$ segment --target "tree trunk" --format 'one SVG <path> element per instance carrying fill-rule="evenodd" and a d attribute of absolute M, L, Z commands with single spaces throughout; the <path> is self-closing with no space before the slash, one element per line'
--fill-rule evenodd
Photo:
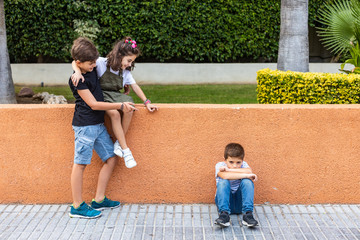
<path fill-rule="evenodd" d="M 11 71 L 10 61 L 7 46 L 6 28 L 5 23 L 5 17 L 4 0 L 0 0 L 0 104 L 4 104 L 17 103 L 16 100 L 15 91 Z"/>
<path fill-rule="evenodd" d="M 293 71 L 308 72 L 309 70 L 309 51 L 308 28 L 308 0 L 281 0 L 281 18 L 280 35 L 278 56 L 277 69 L 285 71 L 289 70 Z"/>

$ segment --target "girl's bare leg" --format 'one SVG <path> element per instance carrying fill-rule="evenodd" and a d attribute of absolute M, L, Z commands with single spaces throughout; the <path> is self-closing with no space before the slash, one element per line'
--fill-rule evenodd
<path fill-rule="evenodd" d="M 121 116 L 119 111 L 117 110 L 107 110 L 106 113 L 110 118 L 111 120 L 112 129 L 116 138 L 119 142 L 120 145 L 122 149 L 124 149 L 128 148 L 126 142 L 125 135 L 121 122 Z"/>
<path fill-rule="evenodd" d="M 119 111 L 115 110 L 109 110 L 105 112 L 109 115 L 109 116 L 111 120 L 113 131 L 115 135 L 115 136 L 119 142 L 121 148 L 121 152 L 115 147 L 114 153 L 119 156 L 124 158 L 125 164 L 127 168 L 131 168 L 136 166 L 137 165 L 132 154 L 130 150 L 127 146 L 125 138 L 125 135 L 129 127 L 132 117 L 132 112 L 130 113 L 124 113 L 121 121 L 121 116 Z"/>
<path fill-rule="evenodd" d="M 130 112 L 126 113 L 123 113 L 122 122 L 122 127 L 124 134 L 125 136 L 128 130 L 132 119 L 133 113 L 134 112 Z"/>

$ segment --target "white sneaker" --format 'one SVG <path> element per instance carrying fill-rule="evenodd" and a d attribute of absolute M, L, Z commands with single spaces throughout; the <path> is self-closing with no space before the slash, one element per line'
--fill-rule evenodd
<path fill-rule="evenodd" d="M 122 158 L 124 156 L 123 151 L 117 139 L 116 142 L 114 144 L 114 153 L 118 156 Z"/>
<path fill-rule="evenodd" d="M 127 168 L 132 168 L 136 166 L 137 164 L 129 148 L 123 150 L 125 164 Z"/>

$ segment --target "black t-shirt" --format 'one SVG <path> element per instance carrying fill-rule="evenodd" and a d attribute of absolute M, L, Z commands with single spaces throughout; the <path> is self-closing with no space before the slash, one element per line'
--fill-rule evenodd
<path fill-rule="evenodd" d="M 97 101 L 104 101 L 104 99 L 99 80 L 96 71 L 96 67 L 92 72 L 82 74 L 86 80 L 83 82 L 80 80 L 77 87 L 74 86 L 70 77 L 69 81 L 69 85 L 72 91 L 75 98 L 75 109 L 73 118 L 72 125 L 76 126 L 80 126 L 95 125 L 100 123 L 104 123 L 104 117 L 105 111 L 96 110 L 92 110 L 85 102 L 80 96 L 76 90 L 81 90 L 88 89 L 93 95 Z"/>

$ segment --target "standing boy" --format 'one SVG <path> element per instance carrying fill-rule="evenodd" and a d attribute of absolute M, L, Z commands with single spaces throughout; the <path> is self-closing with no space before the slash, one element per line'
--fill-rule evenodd
<path fill-rule="evenodd" d="M 215 167 L 217 188 L 215 200 L 219 214 L 219 218 L 215 220 L 215 224 L 216 224 L 222 227 L 226 227 L 230 226 L 230 214 L 238 214 L 243 213 L 243 219 L 242 223 L 247 226 L 252 227 L 256 226 L 259 223 L 253 218 L 254 196 L 254 186 L 253 181 L 257 181 L 257 176 L 253 174 L 251 169 L 248 164 L 244 161 L 244 149 L 240 144 L 234 143 L 230 143 L 225 148 L 224 157 L 224 161 L 217 163 Z"/>
<path fill-rule="evenodd" d="M 114 152 L 113 143 L 104 125 L 104 110 L 119 109 L 128 112 L 136 110 L 130 103 L 110 103 L 104 102 L 104 100 L 99 81 L 95 70 L 96 64 L 96 59 L 100 56 L 94 44 L 88 38 L 79 38 L 74 41 L 71 51 L 71 55 L 80 69 L 86 81 L 80 83 L 75 87 L 69 78 L 69 85 L 75 98 L 75 110 L 72 123 L 75 134 L 75 140 L 74 163 L 71 176 L 71 183 L 73 202 L 69 215 L 70 217 L 91 218 L 95 218 L 101 216 L 101 210 L 105 208 L 113 208 L 118 207 L 121 203 L 106 198 L 105 193 L 106 187 L 117 161 Z M 91 201 L 91 207 L 86 204 L 82 199 L 83 174 L 86 167 L 91 161 L 93 148 L 104 163 L 99 174 L 95 198 Z"/>

